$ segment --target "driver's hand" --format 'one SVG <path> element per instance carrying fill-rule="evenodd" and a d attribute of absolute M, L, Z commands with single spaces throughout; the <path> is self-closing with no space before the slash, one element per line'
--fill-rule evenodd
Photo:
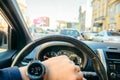
<path fill-rule="evenodd" d="M 44 78 L 44 80 L 83 80 L 83 75 L 80 71 L 80 70 L 79 66 L 75 65 L 67 56 L 63 55 L 62 56 L 54 57 L 47 60 L 42 63 L 45 64 L 46 68 L 47 68 L 47 72 Z"/>

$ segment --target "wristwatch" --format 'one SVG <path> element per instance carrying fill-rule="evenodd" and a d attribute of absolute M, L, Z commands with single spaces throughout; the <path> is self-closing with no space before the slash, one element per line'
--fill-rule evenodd
<path fill-rule="evenodd" d="M 43 78 L 46 72 L 46 68 L 45 65 L 38 60 L 35 60 L 31 61 L 28 65 L 27 70 L 27 74 L 30 79 L 31 80 L 43 80 Z"/>

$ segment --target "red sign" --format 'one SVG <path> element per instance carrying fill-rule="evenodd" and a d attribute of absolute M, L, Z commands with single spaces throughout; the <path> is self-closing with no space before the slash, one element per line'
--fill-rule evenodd
<path fill-rule="evenodd" d="M 34 24 L 38 24 L 42 26 L 49 26 L 49 18 L 47 17 L 39 17 L 41 18 L 34 19 L 33 23 L 34 21 Z"/>

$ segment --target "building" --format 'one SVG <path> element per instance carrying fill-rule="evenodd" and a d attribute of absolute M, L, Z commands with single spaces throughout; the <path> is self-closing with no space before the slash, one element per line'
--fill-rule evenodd
<path fill-rule="evenodd" d="M 29 17 L 28 14 L 27 10 L 27 6 L 25 2 L 25 0 L 17 0 L 18 4 L 23 15 L 25 21 L 27 25 L 27 26 L 31 26 L 31 22 Z"/>
<path fill-rule="evenodd" d="M 80 31 L 85 31 L 85 23 L 86 15 L 86 11 L 82 12 L 82 7 L 80 5 L 79 12 L 79 19 L 80 27 Z"/>
<path fill-rule="evenodd" d="M 8 25 L 2 15 L 1 13 L 0 15 L 0 30 L 7 32 Z"/>
<path fill-rule="evenodd" d="M 21 1 L 23 0 L 17 0 L 18 3 L 21 10 L 26 23 L 27 23 L 27 24 L 29 27 L 31 23 L 29 17 L 28 18 L 27 14 L 26 10 L 27 12 L 27 8 L 26 5 Z M 0 13 L 0 30 L 2 30 L 6 31 L 8 27 L 8 25 L 1 15 Z"/>
<path fill-rule="evenodd" d="M 70 28 L 77 29 L 79 32 L 79 22 L 73 22 L 60 20 L 57 20 L 58 26 L 56 27 L 60 30 L 64 28 Z"/>
<path fill-rule="evenodd" d="M 92 27 L 93 25 L 92 29 L 93 31 L 97 31 L 98 32 L 102 30 L 106 29 L 106 24 L 107 26 L 106 22 L 107 18 L 106 20 L 107 16 L 107 7 L 108 3 L 107 5 L 107 0 L 93 0 L 92 3 L 92 8 L 93 6 L 92 11 Z"/>
<path fill-rule="evenodd" d="M 98 32 L 104 30 L 113 30 L 117 31 L 120 30 L 120 21 L 119 23 L 120 19 L 120 0 L 93 0 L 92 3 L 92 10 L 93 8 L 92 13 L 92 27 L 93 31 L 97 31 Z"/>
<path fill-rule="evenodd" d="M 120 31 L 120 0 L 108 0 L 108 12 L 107 15 L 108 13 L 107 21 L 108 19 L 108 24 L 107 29 L 118 31 Z"/>

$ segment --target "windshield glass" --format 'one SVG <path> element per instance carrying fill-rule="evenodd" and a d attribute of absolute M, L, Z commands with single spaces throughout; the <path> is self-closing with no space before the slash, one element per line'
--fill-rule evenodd
<path fill-rule="evenodd" d="M 120 33 L 116 32 L 108 32 L 108 35 L 111 36 L 116 36 L 120 37 Z"/>
<path fill-rule="evenodd" d="M 34 32 L 30 29 L 29 29 L 31 34 L 34 40 L 35 39 L 40 38 L 45 36 L 50 35 L 56 34 L 70 36 L 75 38 L 79 40 L 88 41 L 94 41 L 111 42 L 120 42 L 120 16 L 120 1 L 118 0 L 17 0 L 19 6 L 24 18 L 28 28 L 36 28 L 36 30 Z M 105 41 L 107 40 L 111 40 L 111 39 L 104 39 L 108 37 L 105 36 L 110 36 L 113 38 L 112 41 Z M 113 36 L 117 36 L 117 40 L 114 38 L 112 36 Z M 40 33 L 39 36 L 37 36 L 39 35 L 35 33 Z M 103 31 L 106 31 L 106 33 L 103 33 Z M 102 34 L 99 34 L 100 33 Z"/>

